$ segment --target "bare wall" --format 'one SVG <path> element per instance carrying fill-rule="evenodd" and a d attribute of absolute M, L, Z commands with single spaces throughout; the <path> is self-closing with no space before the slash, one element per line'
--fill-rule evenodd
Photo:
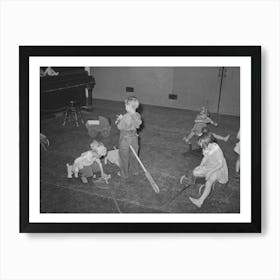
<path fill-rule="evenodd" d="M 141 103 L 146 104 L 177 108 L 183 109 L 198 110 L 202 106 L 207 105 L 211 112 L 216 112 L 218 103 L 220 79 L 218 67 L 97 67 L 91 68 L 91 72 L 94 76 L 96 80 L 96 85 L 94 89 L 94 98 L 121 101 L 125 99 L 128 95 L 134 95 L 138 97 Z M 223 80 L 220 108 L 220 112 L 224 114 L 239 115 L 239 68 L 235 67 L 227 67 L 226 74 Z M 168 98 L 169 93 L 177 94 L 177 100 L 172 100 Z M 134 87 L 134 93 L 126 93 L 126 87 Z"/>

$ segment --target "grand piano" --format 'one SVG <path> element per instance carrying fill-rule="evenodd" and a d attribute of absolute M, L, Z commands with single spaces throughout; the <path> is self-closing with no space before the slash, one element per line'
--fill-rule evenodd
<path fill-rule="evenodd" d="M 59 74 L 55 75 L 41 75 L 45 71 L 47 67 L 40 67 L 40 104 L 40 108 L 42 112 L 47 111 L 58 111 L 66 107 L 70 100 L 76 101 L 79 105 L 85 108 L 91 108 L 92 104 L 92 93 L 95 83 L 94 78 L 86 71 L 84 67 L 50 67 L 55 72 Z"/>

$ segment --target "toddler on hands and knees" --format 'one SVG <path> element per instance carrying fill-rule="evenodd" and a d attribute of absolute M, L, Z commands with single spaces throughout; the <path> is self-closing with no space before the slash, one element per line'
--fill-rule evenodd
<path fill-rule="evenodd" d="M 123 178 L 129 178 L 129 171 L 136 175 L 138 168 L 138 164 L 135 158 L 130 149 L 130 145 L 132 146 L 136 153 L 138 153 L 139 147 L 137 129 L 141 126 L 142 122 L 140 114 L 136 111 L 139 106 L 139 100 L 135 97 L 129 97 L 125 100 L 125 104 L 126 114 L 118 116 L 115 123 L 120 131 L 119 147 L 120 170 L 119 175 Z"/>
<path fill-rule="evenodd" d="M 86 178 L 93 177 L 96 172 L 100 172 L 101 173 L 101 177 L 105 179 L 105 180 L 109 179 L 110 175 L 105 174 L 103 168 L 100 158 L 106 155 L 107 151 L 106 147 L 102 143 L 95 140 L 90 144 L 90 146 L 91 150 L 88 151 L 81 154 L 81 156 L 75 159 L 73 165 L 69 165 L 67 162 L 67 166 L 68 178 L 72 178 L 72 174 L 74 174 L 74 177 L 78 177 L 80 174 L 81 181 L 84 183 L 88 183 L 88 179 Z"/>
<path fill-rule="evenodd" d="M 203 151 L 203 158 L 199 166 L 196 167 L 193 171 L 193 175 L 196 177 L 206 178 L 206 181 L 204 190 L 202 194 L 198 199 L 189 197 L 190 201 L 195 205 L 200 208 L 210 193 L 212 188 L 213 184 L 217 181 L 222 184 L 226 184 L 228 181 L 228 169 L 227 164 L 222 151 L 219 146 L 219 145 L 213 142 L 213 137 L 210 133 L 206 133 L 201 136 L 198 143 L 201 147 Z"/>

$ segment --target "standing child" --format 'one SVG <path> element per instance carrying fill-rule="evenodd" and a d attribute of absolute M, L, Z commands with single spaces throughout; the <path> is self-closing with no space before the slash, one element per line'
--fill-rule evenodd
<path fill-rule="evenodd" d="M 193 174 L 196 178 L 197 177 L 205 178 L 206 180 L 204 191 L 202 195 L 197 199 L 190 197 L 189 198 L 193 204 L 200 208 L 210 193 L 212 188 L 213 184 L 217 181 L 222 184 L 228 183 L 228 169 L 227 164 L 222 151 L 218 145 L 213 142 L 213 137 L 210 133 L 201 135 L 199 140 L 199 144 L 203 150 L 203 154 L 204 156 L 202 160 L 200 165 L 194 169 Z"/>
<path fill-rule="evenodd" d="M 138 141 L 138 137 L 137 130 L 140 126 L 142 122 L 140 114 L 136 112 L 136 111 L 139 106 L 139 100 L 135 97 L 128 97 L 125 101 L 125 108 L 127 113 L 123 115 L 118 115 L 116 122 L 117 126 L 120 131 L 119 148 L 120 170 L 120 175 L 124 178 L 129 178 L 129 168 L 132 173 L 137 173 L 137 163 L 135 158 L 130 149 L 130 144 L 134 149 L 137 154 L 139 149 Z"/>
<path fill-rule="evenodd" d="M 235 167 L 236 175 L 239 176 L 240 170 L 240 128 L 239 130 L 236 138 L 239 140 L 236 144 L 234 148 L 234 151 L 238 154 L 238 158 L 237 158 Z"/>
<path fill-rule="evenodd" d="M 203 128 L 207 127 L 208 122 L 209 123 L 215 126 L 219 125 L 213 121 L 209 116 L 209 114 L 206 108 L 204 107 L 203 106 L 200 112 L 197 116 L 194 122 L 195 123 L 189 135 L 188 136 L 183 138 L 183 140 L 187 143 L 189 143 L 193 136 L 195 136 L 195 135 L 200 137 L 203 134 L 202 131 Z"/>

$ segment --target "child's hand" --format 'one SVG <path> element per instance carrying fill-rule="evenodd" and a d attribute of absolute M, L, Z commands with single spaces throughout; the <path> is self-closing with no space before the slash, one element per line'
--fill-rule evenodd
<path fill-rule="evenodd" d="M 107 185 L 109 182 L 110 177 L 111 179 L 111 175 L 109 174 L 104 173 L 103 172 L 102 177 L 105 181 Z"/>
<path fill-rule="evenodd" d="M 214 122 L 212 124 L 217 127 L 218 125 L 218 123 Z"/>
<path fill-rule="evenodd" d="M 118 114 L 115 122 L 115 124 L 119 123 L 120 119 L 121 120 L 123 116 L 121 113 L 119 116 Z"/>

